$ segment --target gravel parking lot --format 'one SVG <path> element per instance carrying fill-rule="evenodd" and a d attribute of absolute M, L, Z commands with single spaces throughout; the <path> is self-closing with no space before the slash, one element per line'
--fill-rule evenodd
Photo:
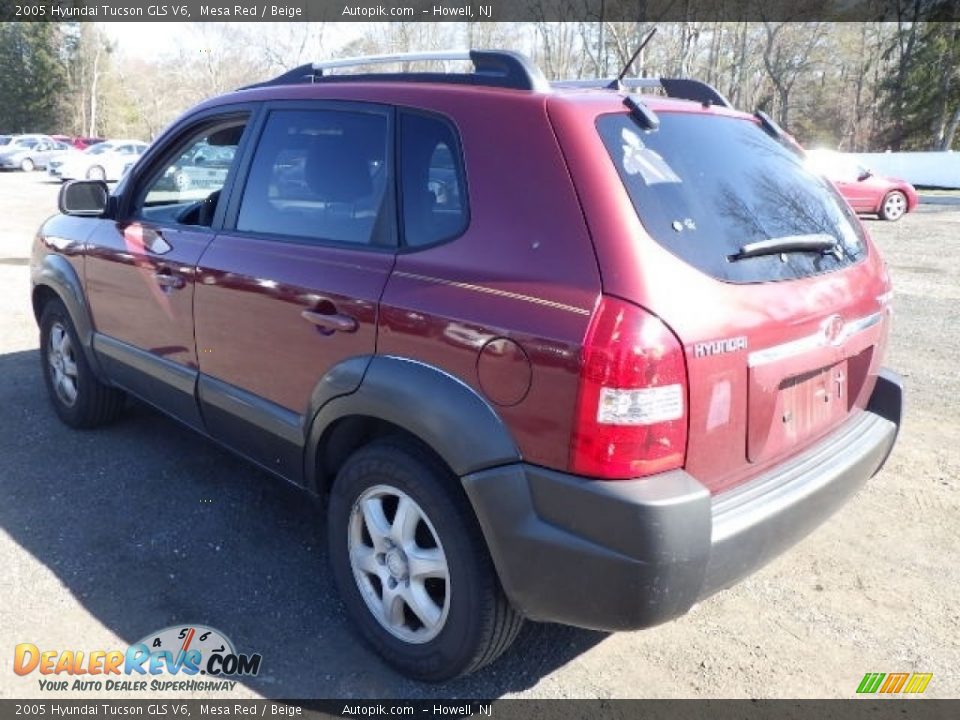
<path fill-rule="evenodd" d="M 0 618 L 0 697 L 42 697 L 36 674 L 23 678 L 12 673 L 13 645 L 28 641 L 47 649 L 122 649 L 153 631 L 180 622 L 199 622 L 221 629 L 241 651 L 263 654 L 262 674 L 235 689 L 228 697 L 778 697 L 851 697 L 865 672 L 933 672 L 927 696 L 960 696 L 960 426 L 956 416 L 960 390 L 960 207 L 924 206 L 895 225 L 867 220 L 891 267 L 896 289 L 895 330 L 888 363 L 905 375 L 909 402 L 901 440 L 885 469 L 828 524 L 746 582 L 707 601 L 676 622 L 643 632 L 609 635 L 549 626 L 528 626 L 511 652 L 495 665 L 467 679 L 439 686 L 420 685 L 396 675 L 359 641 L 348 626 L 326 569 L 320 522 L 315 508 L 297 492 L 143 406 L 132 404 L 123 423 L 95 432 L 73 432 L 58 423 L 44 393 L 29 295 L 28 258 L 32 235 L 43 218 L 55 211 L 57 188 L 41 174 L 0 173 Z"/>

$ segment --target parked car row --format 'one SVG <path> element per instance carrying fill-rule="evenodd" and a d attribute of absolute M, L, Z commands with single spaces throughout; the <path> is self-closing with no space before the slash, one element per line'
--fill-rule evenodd
<path fill-rule="evenodd" d="M 81 152 L 69 153 L 51 162 L 48 171 L 49 176 L 62 180 L 80 179 L 101 180 L 111 182 L 119 180 L 123 175 L 147 149 L 148 143 L 136 140 L 108 140 L 96 144 Z"/>
<path fill-rule="evenodd" d="M 71 146 L 79 150 L 83 150 L 95 144 L 104 142 L 107 138 L 95 137 L 56 135 L 51 135 L 53 139 Z"/>
<path fill-rule="evenodd" d="M 119 180 L 127 169 L 132 166 L 148 147 L 147 143 L 137 140 L 105 140 L 98 138 L 55 136 L 39 134 L 22 134 L 18 135 L 0 135 L 0 170 L 20 170 L 26 172 L 45 169 L 51 177 L 62 180 L 81 179 L 102 180 L 110 182 Z"/>
<path fill-rule="evenodd" d="M 0 136 L 0 169 L 9 170 L 22 170 L 28 172 L 46 167 L 53 158 L 70 151 L 70 146 L 45 135 L 26 134 Z"/>

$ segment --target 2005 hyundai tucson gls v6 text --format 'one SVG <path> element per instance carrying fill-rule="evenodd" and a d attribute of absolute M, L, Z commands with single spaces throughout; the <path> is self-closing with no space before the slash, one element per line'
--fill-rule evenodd
<path fill-rule="evenodd" d="M 883 261 L 855 215 L 828 182 L 808 172 L 780 129 L 761 113 L 739 113 L 709 86 L 690 80 L 639 81 L 550 84 L 527 59 L 506 51 L 418 55 L 473 61 L 472 72 L 332 73 L 347 60 L 303 66 L 270 81 L 210 100 L 189 111 L 158 138 L 111 194 L 101 181 L 77 181 L 61 188 L 60 210 L 35 236 L 31 296 L 40 331 L 44 378 L 58 416 L 71 427 L 88 428 L 116 420 L 129 393 L 320 498 L 324 508 L 333 578 L 358 630 L 387 661 L 413 677 L 438 681 L 478 669 L 503 653 L 526 618 L 607 630 L 638 629 L 667 621 L 764 564 L 824 520 L 883 465 L 897 437 L 903 396 L 899 379 L 881 367 L 890 326 L 891 285 Z M 196 163 L 214 151 L 223 163 Z"/>

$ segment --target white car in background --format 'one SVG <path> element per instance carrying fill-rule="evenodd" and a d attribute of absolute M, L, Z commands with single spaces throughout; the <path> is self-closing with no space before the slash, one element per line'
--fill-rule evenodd
<path fill-rule="evenodd" d="M 71 153 L 63 158 L 55 165 L 51 163 L 49 174 L 62 180 L 82 179 L 101 180 L 111 182 L 119 180 L 127 169 L 146 151 L 148 144 L 137 140 L 108 140 L 91 146 L 80 152 Z"/>

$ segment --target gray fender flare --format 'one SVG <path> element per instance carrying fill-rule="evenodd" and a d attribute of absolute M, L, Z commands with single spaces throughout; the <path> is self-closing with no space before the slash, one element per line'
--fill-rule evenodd
<path fill-rule="evenodd" d="M 520 461 L 520 452 L 507 427 L 492 408 L 474 389 L 442 370 L 414 360 L 389 356 L 377 356 L 370 359 L 356 391 L 330 398 L 318 410 L 309 428 L 305 458 L 305 470 L 308 489 L 318 490 L 317 455 L 324 433 L 340 419 L 352 416 L 368 416 L 392 423 L 415 435 L 434 450 L 459 478 L 483 469 Z M 352 368 L 357 371 L 361 364 L 355 363 Z M 315 391 L 314 401 L 320 399 Z"/>
<path fill-rule="evenodd" d="M 32 296 L 41 285 L 53 291 L 64 304 L 69 314 L 80 340 L 83 351 L 89 364 L 97 376 L 102 379 L 103 375 L 93 348 L 93 338 L 94 328 L 91 312 L 85 296 L 82 283 L 74 268 L 63 256 L 51 253 L 44 256 L 31 272 Z"/>

